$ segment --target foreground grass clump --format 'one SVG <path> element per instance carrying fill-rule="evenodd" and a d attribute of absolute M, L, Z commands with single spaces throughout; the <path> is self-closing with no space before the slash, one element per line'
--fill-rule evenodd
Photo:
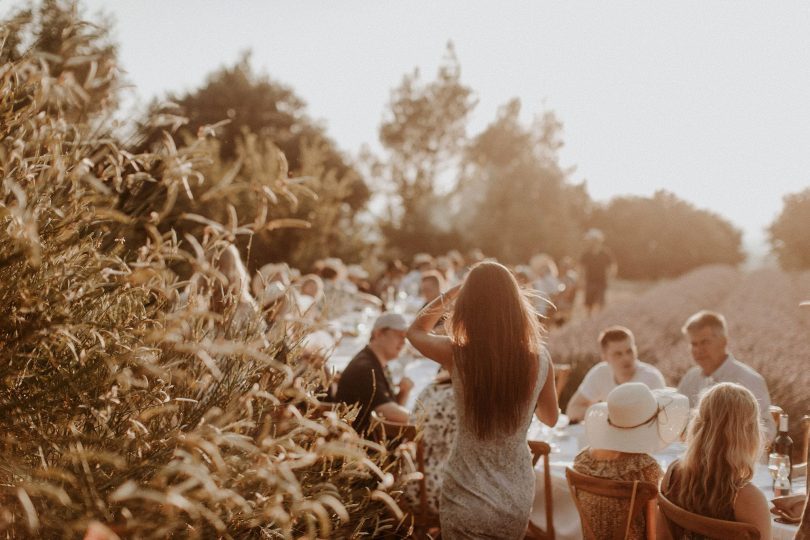
<path fill-rule="evenodd" d="M 391 473 L 408 465 L 357 435 L 342 418 L 346 410 L 321 414 L 316 407 L 324 382 L 321 368 L 302 359 L 296 347 L 302 328 L 267 326 L 260 312 L 239 313 L 238 285 L 211 262 L 240 236 L 285 225 L 254 216 L 245 224 L 231 206 L 227 225 L 180 210 L 225 183 L 205 175 L 215 168 L 211 144 L 202 138 L 178 149 L 170 140 L 151 154 L 131 155 L 105 127 L 103 113 L 88 90 L 110 87 L 109 70 L 98 70 L 82 44 L 89 37 L 82 23 L 69 21 L 60 55 L 23 54 L 0 65 L 0 302 L 5 310 L 0 325 L 0 533 L 7 538 L 77 537 L 98 520 L 125 538 L 254 538 L 377 537 L 402 528 L 394 499 L 400 488 Z M 281 166 L 260 186 L 244 183 L 241 191 L 263 194 L 275 204 L 284 204 L 271 187 L 292 191 Z M 200 222 L 199 237 L 175 234 L 169 218 Z"/>

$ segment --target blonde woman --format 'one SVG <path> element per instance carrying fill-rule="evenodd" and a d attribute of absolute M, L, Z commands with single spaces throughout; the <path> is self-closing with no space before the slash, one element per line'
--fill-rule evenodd
<path fill-rule="evenodd" d="M 502 264 L 483 262 L 472 268 L 461 286 L 454 287 L 425 306 L 409 329 L 408 338 L 415 348 L 450 371 L 458 421 L 458 431 L 444 469 L 439 507 L 442 537 L 449 540 L 465 538 L 488 539 L 521 539 L 525 535 L 534 496 L 534 474 L 526 437 L 532 414 L 551 427 L 557 422 L 558 411 L 552 364 L 542 343 L 538 318 L 512 275 Z M 451 317 L 448 336 L 433 335 L 432 330 L 456 296 L 457 301 Z"/>
<path fill-rule="evenodd" d="M 751 483 L 757 459 L 763 447 L 758 402 L 751 391 L 736 383 L 720 383 L 706 391 L 699 400 L 696 414 L 690 425 L 687 440 L 687 449 L 682 459 L 672 463 L 661 485 L 661 491 L 675 504 L 691 512 L 713 518 L 751 524 L 759 530 L 761 540 L 771 540 L 771 519 L 768 502 L 762 492 Z M 658 539 L 672 539 L 661 514 L 657 519 Z"/>

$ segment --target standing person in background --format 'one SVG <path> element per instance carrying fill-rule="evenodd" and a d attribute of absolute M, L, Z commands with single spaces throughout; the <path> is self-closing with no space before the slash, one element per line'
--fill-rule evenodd
<path fill-rule="evenodd" d="M 585 251 L 579 260 L 584 274 L 585 288 L 585 306 L 589 314 L 600 310 L 604 307 L 609 278 L 616 274 L 616 262 L 610 250 L 604 246 L 604 234 L 599 229 L 590 229 L 585 236 Z"/>
<path fill-rule="evenodd" d="M 442 537 L 450 540 L 463 538 L 492 539 L 521 539 L 525 535 L 533 502 L 535 477 L 526 438 L 533 412 L 548 426 L 554 426 L 559 415 L 552 364 L 541 338 L 541 327 L 530 303 L 507 268 L 495 262 L 482 262 L 471 269 L 461 286 L 454 287 L 426 306 L 408 329 L 408 338 L 418 351 L 439 363 L 450 372 L 458 419 L 458 431 L 443 475 L 440 515 Z M 431 330 L 457 296 L 457 301 L 451 317 L 448 336 L 435 335 Z"/>

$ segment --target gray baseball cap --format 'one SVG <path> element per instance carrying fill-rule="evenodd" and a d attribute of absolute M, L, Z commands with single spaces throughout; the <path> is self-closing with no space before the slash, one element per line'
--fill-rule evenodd
<path fill-rule="evenodd" d="M 376 320 L 373 326 L 373 330 L 386 329 L 392 329 L 400 331 L 406 331 L 409 326 L 406 320 L 401 314 L 393 312 L 384 312 Z"/>

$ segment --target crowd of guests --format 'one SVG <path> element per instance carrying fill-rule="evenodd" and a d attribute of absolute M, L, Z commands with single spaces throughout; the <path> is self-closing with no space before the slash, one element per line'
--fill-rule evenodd
<path fill-rule="evenodd" d="M 363 433 L 371 410 L 390 420 L 406 422 L 417 416 L 422 420 L 427 503 L 440 516 L 442 538 L 523 538 L 534 498 L 534 474 L 525 436 L 533 413 L 547 426 L 555 426 L 558 414 L 553 365 L 543 343 L 537 309 L 527 288 L 521 287 L 518 271 L 487 260 L 474 266 L 461 283 L 431 295 L 408 329 L 400 315 L 385 313 L 378 320 L 368 348 L 358 353 L 342 376 L 337 398 L 360 407 L 356 428 Z M 762 376 L 730 354 L 726 319 L 720 313 L 701 311 L 689 318 L 681 329 L 695 364 L 681 379 L 677 389 L 667 387 L 661 371 L 639 359 L 633 333 L 623 326 L 608 327 L 598 336 L 602 360 L 588 372 L 566 407 L 570 421 L 584 421 L 589 445 L 575 457 L 574 470 L 592 477 L 655 483 L 672 502 L 691 512 L 710 517 L 754 525 L 763 540 L 771 537 L 771 516 L 765 495 L 751 482 L 758 457 L 775 432 L 767 386 Z M 442 366 L 434 381 L 420 393 L 415 414 L 401 408 L 402 399 L 391 390 L 381 367 L 398 355 L 406 337 L 413 347 Z M 627 501 L 583 493 L 577 502 L 596 538 L 605 537 L 628 517 Z M 652 455 L 678 440 L 686 440 L 686 452 L 664 472 Z M 630 523 L 626 538 L 646 538 L 647 525 L 643 514 Z M 659 538 L 670 538 L 662 515 L 656 522 Z M 419 504 L 415 485 L 405 494 L 412 505 Z M 393 344 L 388 351 L 373 354 L 382 340 Z M 356 375 L 362 367 L 375 375 Z"/>
<path fill-rule="evenodd" d="M 603 305 L 607 283 L 616 266 L 598 233 L 588 234 L 588 246 L 578 265 L 539 254 L 523 265 L 508 268 L 474 250 L 466 258 L 453 251 L 442 257 L 417 255 L 410 270 L 395 259 L 375 281 L 365 269 L 332 258 L 317 262 L 312 272 L 304 275 L 284 264 L 267 264 L 250 276 L 234 245 L 210 255 L 208 263 L 224 278 L 219 280 L 192 279 L 183 303 L 205 296 L 212 311 L 226 312 L 225 299 L 238 298 L 230 310 L 233 325 L 259 312 L 268 332 L 279 318 L 317 322 L 335 319 L 365 303 L 382 311 L 405 298 L 422 306 L 410 325 L 400 313 L 385 310 L 373 324 L 367 346 L 357 353 L 343 372 L 331 398 L 359 407 L 354 426 L 360 434 L 367 433 L 372 410 L 387 420 L 404 423 L 413 420 L 413 412 L 404 407 L 414 384 L 405 377 L 393 386 L 385 366 L 399 356 L 406 343 L 442 367 L 433 382 L 420 393 L 416 414 L 422 419 L 428 505 L 440 516 L 443 538 L 523 538 L 534 498 L 534 473 L 525 435 L 533 415 L 548 426 L 555 426 L 559 413 L 552 361 L 544 345 L 542 326 L 564 323 L 581 286 L 589 312 Z M 680 380 L 677 390 L 667 389 L 664 377 L 654 366 L 639 360 L 633 332 L 621 326 L 606 328 L 599 337 L 601 361 L 588 372 L 566 407 L 571 422 L 584 421 L 589 444 L 574 460 L 574 470 L 593 477 L 656 483 L 675 504 L 701 515 L 753 524 L 763 539 L 771 538 L 768 502 L 751 481 L 757 456 L 775 432 L 767 386 L 762 376 L 730 354 L 726 319 L 718 313 L 702 311 L 689 318 L 682 329 L 695 364 Z M 627 516 L 622 501 L 585 495 L 578 501 L 581 511 L 593 516 L 588 525 L 607 532 Z M 686 439 L 687 451 L 664 472 L 650 455 L 678 439 Z M 642 515 L 628 527 L 628 538 L 645 538 L 646 525 Z M 669 538 L 660 518 L 659 537 Z M 405 493 L 415 504 L 416 491 Z M 223 294 L 226 287 L 236 295 Z"/>

